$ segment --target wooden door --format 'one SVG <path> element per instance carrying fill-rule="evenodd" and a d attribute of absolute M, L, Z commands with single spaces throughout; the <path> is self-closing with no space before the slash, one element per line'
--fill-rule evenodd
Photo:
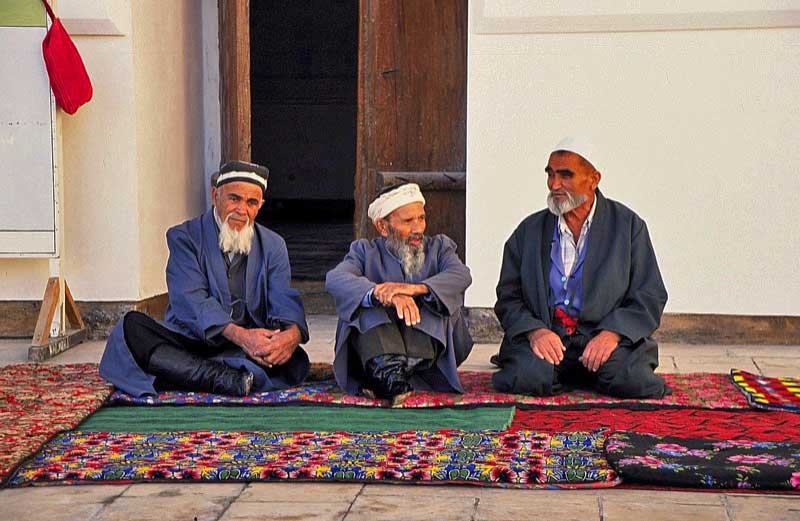
<path fill-rule="evenodd" d="M 362 237 L 372 234 L 372 226 L 366 215 L 366 209 L 379 187 L 381 172 L 409 173 L 406 178 L 413 179 L 413 172 L 427 172 L 424 178 L 430 180 L 430 172 L 460 172 L 461 183 L 440 182 L 427 185 L 436 189 L 425 194 L 428 199 L 429 229 L 431 233 L 446 233 L 456 240 L 463 256 L 465 212 L 463 173 L 466 167 L 466 122 L 467 0 L 361 0 L 358 139 L 356 186 L 355 236 Z"/>
<path fill-rule="evenodd" d="M 356 238 L 368 236 L 373 232 L 365 211 L 377 192 L 381 172 L 408 174 L 408 178 L 419 172 L 431 173 L 460 172 L 460 183 L 439 182 L 429 186 L 439 187 L 427 193 L 430 233 L 446 233 L 456 240 L 463 258 L 465 229 L 465 204 L 463 174 L 466 167 L 466 122 L 467 0 L 360 0 L 359 71 L 354 230 Z M 250 159 L 249 0 L 219 0 L 223 159 Z"/>

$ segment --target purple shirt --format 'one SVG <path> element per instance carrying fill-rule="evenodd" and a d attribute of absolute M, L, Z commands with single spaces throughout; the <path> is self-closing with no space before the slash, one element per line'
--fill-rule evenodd
<path fill-rule="evenodd" d="M 562 237 L 557 224 L 554 228 L 551 246 L 551 262 L 549 278 L 550 287 L 549 298 L 549 304 L 551 308 L 560 307 L 571 316 L 576 317 L 580 315 L 582 300 L 582 273 L 587 247 L 582 248 L 570 274 L 566 275 L 561 254 L 561 243 Z"/>

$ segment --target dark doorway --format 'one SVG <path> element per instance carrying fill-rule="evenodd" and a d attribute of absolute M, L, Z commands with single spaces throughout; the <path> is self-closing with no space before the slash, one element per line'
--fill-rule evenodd
<path fill-rule="evenodd" d="M 356 166 L 356 139 L 359 5 L 357 0 L 266 1 L 252 0 L 250 4 L 250 63 L 252 160 L 271 170 L 267 200 L 257 220 L 283 236 L 287 243 L 294 279 L 322 280 L 326 272 L 342 259 L 353 236 L 354 182 Z"/>

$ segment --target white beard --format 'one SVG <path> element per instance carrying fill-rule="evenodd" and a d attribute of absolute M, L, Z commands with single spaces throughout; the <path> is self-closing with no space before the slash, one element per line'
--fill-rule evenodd
<path fill-rule="evenodd" d="M 246 224 L 238 231 L 230 227 L 228 223 L 229 215 L 221 225 L 218 242 L 220 247 L 223 252 L 228 253 L 247 255 L 249 254 L 254 234 L 254 224 L 248 220 Z"/>
<path fill-rule="evenodd" d="M 549 192 L 547 199 L 547 205 L 550 212 L 557 216 L 563 215 L 572 211 L 586 202 L 589 198 L 584 194 L 572 194 L 565 190 L 562 192 L 558 192 L 559 194 L 563 193 L 567 196 L 560 203 L 555 200 L 553 191 Z"/>

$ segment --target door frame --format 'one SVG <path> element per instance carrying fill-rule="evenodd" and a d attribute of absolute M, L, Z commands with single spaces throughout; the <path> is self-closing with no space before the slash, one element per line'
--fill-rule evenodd
<path fill-rule="evenodd" d="M 250 0 L 219 0 L 220 113 L 221 127 L 222 161 L 237 159 L 250 162 L 252 141 L 251 130 L 250 51 Z M 356 238 L 364 235 L 366 220 L 366 208 L 365 201 L 367 173 L 366 169 L 364 110 L 364 64 L 369 62 L 369 57 L 364 56 L 367 16 L 370 0 L 359 0 L 358 70 L 357 89 L 357 128 L 354 202 L 355 208 L 353 219 Z"/>

